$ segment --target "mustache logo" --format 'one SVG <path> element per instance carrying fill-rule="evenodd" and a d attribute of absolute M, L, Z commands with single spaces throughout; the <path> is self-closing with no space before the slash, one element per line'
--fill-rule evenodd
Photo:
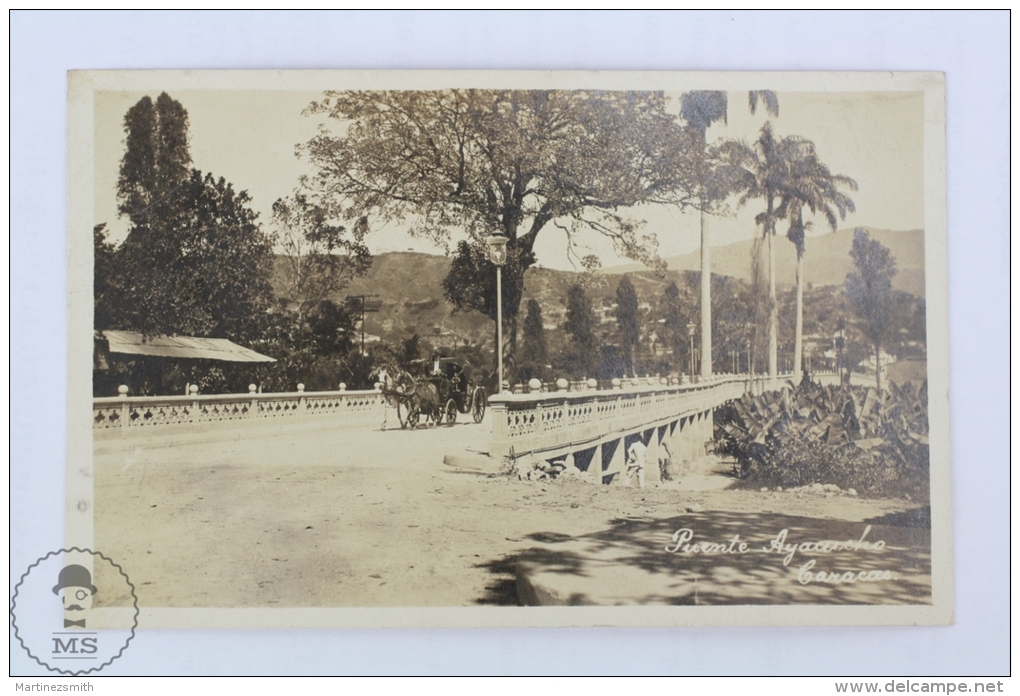
<path fill-rule="evenodd" d="M 64 609 L 67 611 L 85 611 L 85 608 L 81 606 L 76 604 L 73 604 L 68 606 Z"/>

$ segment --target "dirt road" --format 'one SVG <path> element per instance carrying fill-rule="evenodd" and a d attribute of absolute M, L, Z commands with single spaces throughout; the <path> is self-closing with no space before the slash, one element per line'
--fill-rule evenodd
<path fill-rule="evenodd" d="M 451 428 L 402 431 L 391 422 L 387 430 L 332 430 L 96 454 L 95 465 L 95 546 L 122 564 L 136 585 L 140 605 L 170 607 L 450 606 L 516 603 L 513 575 L 515 554 L 542 541 L 598 532 L 627 519 L 665 519 L 690 511 L 796 515 L 843 520 L 852 523 L 917 507 L 904 500 L 872 500 L 726 490 L 725 466 L 707 464 L 689 473 L 683 484 L 643 489 L 560 481 L 523 482 L 443 465 L 443 454 L 486 451 L 490 430 L 487 421 L 481 425 L 461 423 Z"/>

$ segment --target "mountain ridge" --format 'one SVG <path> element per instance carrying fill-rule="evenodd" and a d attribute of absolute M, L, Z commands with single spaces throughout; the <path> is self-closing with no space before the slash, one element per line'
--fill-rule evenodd
<path fill-rule="evenodd" d="M 804 267 L 806 283 L 817 285 L 842 285 L 847 274 L 855 269 L 849 254 L 852 244 L 854 228 L 847 228 L 836 232 L 807 237 L 805 245 Z M 924 255 L 924 230 L 885 230 L 860 226 L 874 238 L 890 249 L 897 263 L 898 272 L 893 279 L 893 288 L 922 298 L 925 294 Z M 750 260 L 753 240 L 749 239 L 711 248 L 712 275 L 726 275 L 749 282 L 751 278 Z M 796 254 L 794 245 L 777 233 L 776 257 L 777 283 L 781 285 L 795 284 Z M 686 254 L 664 259 L 671 271 L 700 271 L 700 249 Z M 642 264 L 635 263 L 601 269 L 603 274 L 616 275 L 650 270 Z"/>

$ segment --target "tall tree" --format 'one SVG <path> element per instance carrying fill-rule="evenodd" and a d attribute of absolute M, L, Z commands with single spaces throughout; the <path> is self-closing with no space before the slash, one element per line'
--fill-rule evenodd
<path fill-rule="evenodd" d="M 302 148 L 317 172 L 303 181 L 312 196 L 341 203 L 349 220 L 362 217 L 410 224 L 410 232 L 447 244 L 454 233 L 467 235 L 471 246 L 481 251 L 486 237 L 498 231 L 508 238 L 508 263 L 504 270 L 504 362 L 513 379 L 516 328 L 525 271 L 535 262 L 535 242 L 540 232 L 553 224 L 565 233 L 570 249 L 583 231 L 609 236 L 622 254 L 641 260 L 655 261 L 653 238 L 641 236 L 638 223 L 620 213 L 634 204 L 677 199 L 677 192 L 690 191 L 687 138 L 665 108 L 667 102 L 661 93 L 566 90 L 465 90 L 369 92 L 328 92 L 306 112 L 325 115 L 343 124 L 340 135 L 322 131 Z M 495 272 L 473 261 L 479 252 L 463 252 L 463 270 L 476 270 L 475 288 L 494 284 Z M 479 309 L 477 291 L 452 298 Z"/>
<path fill-rule="evenodd" d="M 822 215 L 831 230 L 836 231 L 838 213 L 839 219 L 845 219 L 846 215 L 855 211 L 854 202 L 839 188 L 846 188 L 856 192 L 858 187 L 856 181 L 844 175 L 834 175 L 818 158 L 813 145 L 807 142 L 803 147 L 797 148 L 796 153 L 800 158 L 791 166 L 791 178 L 786 193 L 790 224 L 786 236 L 795 246 L 797 255 L 796 278 L 797 287 L 794 356 L 794 366 L 795 382 L 799 382 L 803 366 L 803 295 L 804 273 L 805 232 L 812 223 L 804 221 L 803 211 L 806 207 L 811 213 Z"/>
<path fill-rule="evenodd" d="M 346 356 L 350 353 L 355 341 L 355 319 L 345 306 L 327 299 L 319 302 L 308 314 L 309 339 L 316 355 L 329 357 Z"/>
<path fill-rule="evenodd" d="M 223 179 L 193 171 L 186 181 L 179 185 L 173 196 L 157 205 L 164 217 L 134 225 L 117 253 L 117 267 L 122 279 L 112 328 L 132 329 L 148 335 L 177 334 L 228 338 L 248 343 L 258 339 L 272 298 L 272 244 L 259 225 L 246 192 L 237 192 Z"/>
<path fill-rule="evenodd" d="M 523 376 L 528 377 L 539 376 L 543 373 L 548 362 L 548 347 L 544 326 L 541 305 L 533 298 L 528 300 L 526 314 L 523 327 L 523 341 L 521 361 L 522 371 L 527 370 L 528 374 Z"/>
<path fill-rule="evenodd" d="M 691 159 L 693 163 L 697 188 L 696 203 L 700 214 L 701 242 L 701 375 L 707 378 L 713 373 L 712 321 L 710 240 L 710 232 L 705 216 L 730 194 L 729 183 L 714 166 L 715 154 L 707 145 L 707 130 L 712 124 L 721 120 L 727 122 L 728 94 L 723 91 L 690 91 L 681 96 L 680 116 L 694 136 L 695 144 Z M 775 92 L 760 90 L 748 92 L 750 113 L 754 115 L 760 100 L 771 116 L 778 117 L 779 107 Z"/>
<path fill-rule="evenodd" d="M 876 387 L 881 392 L 881 348 L 888 341 L 893 311 L 893 296 L 891 282 L 897 271 L 895 261 L 889 249 L 870 236 L 865 230 L 859 228 L 854 231 L 854 238 L 850 254 L 857 270 L 847 275 L 845 287 L 851 306 L 860 318 L 863 331 L 874 351 L 876 370 Z"/>
<path fill-rule="evenodd" d="M 298 325 L 302 326 L 309 311 L 329 299 L 334 299 L 354 277 L 364 275 L 371 264 L 371 256 L 364 241 L 368 231 L 367 218 L 358 219 L 350 230 L 334 219 L 331 211 L 311 203 L 306 196 L 298 193 L 289 198 L 279 199 L 273 204 L 272 215 L 276 246 L 283 251 L 278 278 L 284 296 L 295 313 Z"/>
<path fill-rule="evenodd" d="M 596 320 L 592 303 L 582 285 L 574 284 L 568 288 L 565 331 L 570 337 L 567 365 L 570 369 L 574 378 L 588 378 L 596 373 L 599 347 L 595 331 Z"/>
<path fill-rule="evenodd" d="M 736 140 L 725 143 L 720 147 L 726 160 L 725 175 L 741 193 L 737 205 L 745 205 L 749 200 L 762 199 L 766 209 L 755 217 L 755 221 L 762 231 L 761 239 L 767 259 L 768 371 L 770 381 L 775 384 L 778 374 L 778 307 L 776 299 L 775 238 L 777 223 L 788 215 L 797 182 L 797 162 L 803 162 L 814 149 L 813 143 L 798 136 L 776 137 L 770 122 L 766 122 L 753 146 Z"/>
<path fill-rule="evenodd" d="M 230 183 L 190 168 L 191 159 L 188 144 L 188 113 L 180 103 L 163 92 L 154 103 L 146 96 L 129 109 L 125 117 L 126 149 L 121 165 L 117 196 L 121 215 L 130 218 L 128 237 L 114 252 L 113 279 L 108 285 L 104 328 L 134 329 L 147 335 L 176 334 L 223 337 L 250 343 L 260 337 L 271 300 L 272 244 L 261 229 L 247 192 L 235 192 Z"/>
<path fill-rule="evenodd" d="M 675 282 L 671 282 L 664 291 L 660 311 L 666 341 L 673 353 L 673 368 L 682 375 L 686 370 L 689 363 L 688 346 L 688 333 L 686 327 L 688 316 L 683 297 L 680 290 Z"/>
<path fill-rule="evenodd" d="M 113 300 L 122 293 L 118 287 L 120 276 L 117 272 L 116 255 L 116 246 L 108 241 L 105 222 L 94 226 L 94 328 L 100 331 L 112 327 L 111 322 L 116 311 Z"/>
<path fill-rule="evenodd" d="M 162 215 L 164 211 L 153 208 L 165 201 L 189 177 L 191 160 L 188 134 L 189 122 L 188 113 L 180 103 L 163 91 L 154 103 L 147 95 L 128 110 L 124 123 L 126 151 L 121 163 L 118 184 L 119 214 L 129 217 L 133 224 L 140 224 Z"/>
<path fill-rule="evenodd" d="M 628 275 L 623 275 L 616 290 L 616 316 L 622 345 L 626 353 L 630 377 L 634 377 L 634 364 L 635 350 L 640 338 L 640 331 L 638 319 L 638 298 L 635 288 Z"/>

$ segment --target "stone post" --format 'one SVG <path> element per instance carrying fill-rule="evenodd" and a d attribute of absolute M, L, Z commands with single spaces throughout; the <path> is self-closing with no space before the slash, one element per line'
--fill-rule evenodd
<path fill-rule="evenodd" d="M 200 419 L 201 414 L 199 401 L 198 400 L 198 387 L 196 384 L 192 384 L 189 388 L 190 394 L 192 398 L 192 423 L 197 423 Z"/>
<path fill-rule="evenodd" d="M 503 450 L 507 439 L 507 405 L 505 401 L 501 400 L 493 400 L 489 402 L 489 408 L 492 415 L 492 440 L 494 445 L 493 449 L 498 450 L 491 453 L 494 456 L 503 456 L 508 453 Z"/>
<path fill-rule="evenodd" d="M 129 387 L 126 385 L 120 385 L 118 388 L 118 396 L 123 400 L 120 409 L 120 424 L 122 435 L 126 435 L 126 429 L 130 423 L 130 407 L 127 401 L 129 391 Z"/>

